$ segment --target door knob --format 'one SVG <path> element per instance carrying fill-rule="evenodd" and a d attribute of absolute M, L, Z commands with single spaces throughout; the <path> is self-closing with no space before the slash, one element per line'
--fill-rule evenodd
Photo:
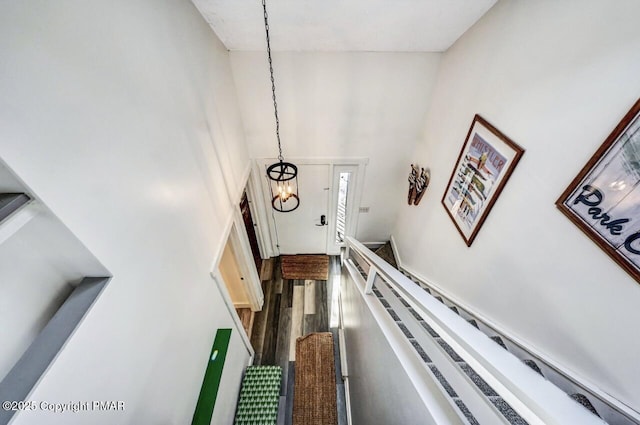
<path fill-rule="evenodd" d="M 316 226 L 323 226 L 328 225 L 326 218 L 326 215 L 321 215 L 320 218 L 320 224 L 316 224 Z"/>

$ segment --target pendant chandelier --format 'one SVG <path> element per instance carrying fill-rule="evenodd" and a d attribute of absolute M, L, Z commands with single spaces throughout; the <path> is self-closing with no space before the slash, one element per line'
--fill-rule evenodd
<path fill-rule="evenodd" d="M 272 98 L 273 102 L 276 127 L 276 135 L 279 153 L 277 162 L 271 165 L 267 169 L 267 176 L 270 183 L 272 200 L 271 201 L 273 209 L 279 212 L 290 212 L 298 208 L 299 204 L 297 172 L 298 174 L 298 169 L 294 164 L 284 161 L 281 144 L 279 128 L 279 121 L 276 97 L 274 76 L 271 53 L 270 42 L 268 18 L 266 6 L 266 0 L 262 0 L 267 46 L 268 59 L 272 92 Z"/>

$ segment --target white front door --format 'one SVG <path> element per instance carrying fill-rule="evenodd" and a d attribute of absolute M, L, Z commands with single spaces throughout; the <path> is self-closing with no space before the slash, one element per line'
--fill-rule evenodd
<path fill-rule="evenodd" d="M 319 254 L 327 252 L 328 223 L 330 215 L 329 207 L 330 183 L 329 164 L 298 164 L 298 192 L 300 200 L 300 205 L 296 210 L 285 213 L 273 211 L 276 237 L 276 242 L 280 254 Z M 325 224 L 321 224 L 321 218 L 324 214 Z"/>

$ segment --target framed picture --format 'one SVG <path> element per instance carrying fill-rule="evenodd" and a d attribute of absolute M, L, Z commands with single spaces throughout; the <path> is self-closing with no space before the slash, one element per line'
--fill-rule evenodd
<path fill-rule="evenodd" d="M 640 283 L 640 98 L 634 105 L 574 179 L 556 202 L 556 206 L 575 224 L 614 260 Z"/>
<path fill-rule="evenodd" d="M 471 246 L 473 241 L 507 181 L 524 152 L 523 149 L 478 115 L 475 115 L 463 146 L 442 199 L 442 203 L 467 245 Z"/>

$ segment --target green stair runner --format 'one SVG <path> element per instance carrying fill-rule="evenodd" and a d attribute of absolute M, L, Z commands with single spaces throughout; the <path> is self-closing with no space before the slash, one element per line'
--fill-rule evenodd
<path fill-rule="evenodd" d="M 277 421 L 282 369 L 278 366 L 249 366 L 246 371 L 241 390 L 235 418 L 234 425 L 276 425 Z"/>

